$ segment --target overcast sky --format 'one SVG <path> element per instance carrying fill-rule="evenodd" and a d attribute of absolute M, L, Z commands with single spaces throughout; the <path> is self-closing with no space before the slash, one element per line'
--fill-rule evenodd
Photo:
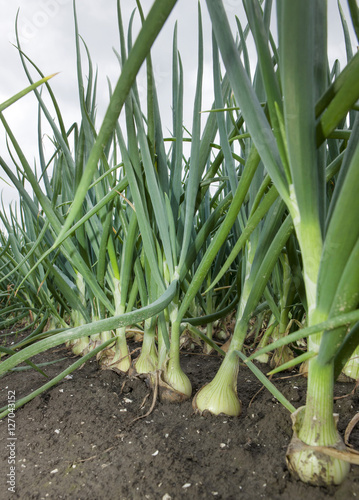
<path fill-rule="evenodd" d="M 16 13 L 20 8 L 18 27 L 23 50 L 41 69 L 45 74 L 60 72 L 51 83 L 68 127 L 78 118 L 78 99 L 77 95 L 74 29 L 72 0 L 1 0 L 0 33 L 0 58 L 1 62 L 0 103 L 28 85 L 16 49 L 10 44 L 15 42 L 14 29 Z M 178 46 L 183 60 L 184 72 L 186 112 L 184 117 L 185 125 L 191 128 L 193 97 L 197 67 L 197 2 L 193 0 L 179 0 L 156 42 L 153 51 L 154 72 L 165 126 L 171 127 L 171 75 L 172 39 L 174 24 L 178 20 Z M 108 100 L 107 75 L 114 84 L 119 76 L 119 66 L 111 47 L 119 48 L 119 43 L 117 27 L 116 0 L 77 0 L 79 30 L 89 48 L 93 62 L 98 68 L 99 75 L 98 94 L 99 118 L 104 113 Z M 29 95 L 4 112 L 30 161 L 36 156 L 37 129 L 37 110 L 34 96 Z M 338 15 L 337 0 L 328 0 L 329 12 L 329 52 L 332 63 L 337 58 L 345 64 L 345 47 Z M 211 74 L 211 30 L 205 2 L 201 0 L 205 39 L 205 74 L 203 92 L 203 109 L 208 109 L 213 101 Z M 235 13 L 244 22 L 245 18 L 241 0 L 223 0 L 229 17 L 233 22 Z M 131 13 L 135 6 L 135 0 L 121 0 L 125 29 Z M 16 191 L 4 185 L 0 179 L 0 186 L 5 204 L 16 198 Z M 4 132 L 0 129 L 0 155 L 6 158 Z M 143 10 L 147 13 L 154 0 L 142 0 Z M 139 85 L 146 80 L 142 74 L 139 79 Z M 343 7 L 347 13 L 346 2 L 343 0 Z M 137 15 L 135 27 L 139 26 Z"/>

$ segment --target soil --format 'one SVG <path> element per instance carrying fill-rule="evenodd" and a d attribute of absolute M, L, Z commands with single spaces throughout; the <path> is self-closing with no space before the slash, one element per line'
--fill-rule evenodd
<path fill-rule="evenodd" d="M 66 379 L 16 411 L 15 416 L 16 429 L 15 493 L 8 491 L 7 476 L 9 472 L 9 420 L 6 416 L 0 423 L 0 498 L 5 499 L 101 499 L 113 498 L 121 500 L 222 499 L 310 499 L 317 500 L 331 498 L 340 500 L 359 497 L 359 467 L 353 466 L 350 475 L 339 487 L 314 487 L 293 479 L 286 468 L 285 453 L 292 434 L 289 412 L 268 393 L 245 366 L 241 366 L 238 378 L 238 390 L 243 406 L 241 417 L 236 418 L 195 415 L 190 400 L 180 404 L 157 402 L 151 414 L 134 422 L 135 418 L 148 412 L 152 402 L 152 392 L 141 379 L 129 379 L 112 371 L 99 370 L 97 361 L 88 362 Z M 217 355 L 205 356 L 198 352 L 182 352 L 181 365 L 191 380 L 194 392 L 212 379 L 222 360 Z M 0 407 L 7 404 L 8 391 L 15 391 L 17 400 L 44 383 L 44 378 L 35 371 L 12 372 L 2 379 L 0 389 Z M 336 387 L 335 411 L 340 414 L 339 429 L 343 436 L 346 426 L 359 410 L 358 396 L 352 383 L 338 383 Z M 283 374 L 275 380 L 275 384 L 296 407 L 304 405 L 306 380 L 293 372 Z M 65 357 L 62 361 L 45 369 L 48 376 L 54 376 L 75 361 L 72 354 L 63 346 L 32 359 L 36 362 Z M 354 428 L 349 442 L 359 450 L 359 429 Z"/>

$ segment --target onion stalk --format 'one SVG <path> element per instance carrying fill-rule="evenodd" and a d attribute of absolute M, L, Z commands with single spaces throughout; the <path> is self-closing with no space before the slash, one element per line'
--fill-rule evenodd
<path fill-rule="evenodd" d="M 143 340 L 140 357 L 138 357 L 135 363 L 135 369 L 138 374 L 149 374 L 152 372 L 156 371 L 158 359 L 155 339 L 156 327 L 156 320 L 152 318 L 145 321 L 145 324 Z"/>

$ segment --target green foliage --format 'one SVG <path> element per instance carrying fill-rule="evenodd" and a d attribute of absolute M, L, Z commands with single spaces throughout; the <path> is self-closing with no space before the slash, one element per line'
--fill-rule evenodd
<path fill-rule="evenodd" d="M 333 383 L 359 344 L 357 332 L 359 319 L 359 227 L 357 223 L 359 177 L 358 54 L 353 55 L 347 23 L 339 10 L 349 62 L 341 72 L 337 62 L 329 69 L 327 61 L 327 5 L 319 1 L 277 1 L 278 47 L 271 33 L 272 2 L 244 1 L 248 24 L 243 28 L 237 18 L 238 37 L 235 41 L 221 0 L 206 0 L 213 27 L 212 45 L 214 100 L 210 112 L 202 113 L 204 53 L 201 10 L 198 6 L 198 68 L 194 104 L 184 101 L 185 76 L 177 44 L 177 25 L 173 37 L 172 76 L 172 136 L 164 136 L 150 48 L 177 1 L 156 0 L 146 19 L 137 1 L 142 28 L 132 44 L 134 11 L 126 34 L 119 0 L 117 5 L 120 46 L 117 54 L 120 76 L 114 88 L 109 88 L 109 107 L 99 127 L 96 122 L 97 78 L 88 49 L 81 38 L 75 9 L 74 13 L 80 122 L 66 126 L 49 81 L 18 46 L 21 61 L 31 86 L 0 105 L 0 119 L 7 134 L 11 164 L 0 158 L 0 165 L 20 195 L 18 215 L 0 211 L 5 231 L 0 234 L 0 276 L 1 324 L 4 329 L 30 316 L 32 333 L 11 347 L 1 349 L 0 375 L 6 373 L 24 361 L 33 368 L 40 370 L 29 358 L 65 342 L 84 361 L 95 355 L 103 367 L 123 372 L 137 370 L 159 386 L 161 397 L 179 401 L 191 397 L 191 383 L 179 364 L 181 339 L 191 339 L 207 353 L 214 349 L 225 358 L 214 380 L 194 397 L 199 410 L 219 413 L 227 408 L 231 415 L 241 412 L 236 390 L 240 358 L 291 413 L 295 409 L 251 361 L 272 352 L 272 374 L 305 362 L 309 371 L 308 404 L 301 414 L 298 436 L 308 446 L 335 446 L 337 438 L 332 412 Z M 31 91 L 38 101 L 39 170 L 34 170 L 2 113 L 4 109 Z M 226 354 L 215 332 L 222 319 L 236 312 L 233 335 Z M 144 332 L 141 356 L 132 364 L 127 344 L 129 326 Z M 147 89 L 145 105 L 140 101 L 136 78 L 142 64 L 146 63 Z M 19 406 L 56 383 L 82 363 L 81 359 L 31 395 L 18 402 Z M 256 67 L 252 77 L 246 39 L 251 32 L 257 51 Z M 42 143 L 42 121 L 51 126 L 53 151 L 46 153 Z M 348 2 L 353 25 L 358 35 L 358 10 L 355 2 Z M 191 133 L 183 122 L 184 106 L 193 108 Z M 85 48 L 88 76 L 82 73 L 81 45 Z M 249 345 L 260 348 L 248 358 L 243 352 Z M 40 79 L 34 83 L 30 73 L 35 72 Z M 324 481 L 338 483 L 327 474 Z M 290 461 L 293 468 L 301 466 L 300 462 Z M 188 158 L 185 143 L 191 142 Z M 307 341 L 307 353 L 300 351 Z"/>

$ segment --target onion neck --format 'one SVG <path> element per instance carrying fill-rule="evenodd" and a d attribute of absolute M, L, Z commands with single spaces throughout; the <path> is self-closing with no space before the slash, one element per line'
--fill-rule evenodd
<path fill-rule="evenodd" d="M 126 374 L 130 368 L 131 364 L 131 359 L 128 348 L 126 337 L 126 329 L 127 328 L 123 327 L 116 330 L 116 339 L 115 352 L 113 362 L 118 370 Z"/>
<path fill-rule="evenodd" d="M 145 327 L 142 347 L 140 356 L 137 360 L 135 365 L 137 373 L 142 374 L 153 372 L 157 369 L 157 364 L 158 360 L 155 339 L 155 322 L 151 321 L 145 321 Z"/>
<path fill-rule="evenodd" d="M 325 365 L 320 365 L 316 357 L 309 361 L 308 372 L 308 383 L 306 404 L 304 417 L 299 434 L 299 438 L 305 443 L 310 445 L 327 446 L 334 445 L 338 440 L 338 435 L 333 415 L 333 389 L 334 385 L 333 368 L 333 363 L 329 363 Z"/>
<path fill-rule="evenodd" d="M 170 385 L 173 389 L 190 397 L 192 393 L 192 386 L 190 381 L 186 374 L 183 371 L 180 365 L 180 353 L 179 349 L 180 341 L 180 322 L 176 321 L 172 324 L 171 334 L 170 357 L 163 374 L 165 382 Z"/>

